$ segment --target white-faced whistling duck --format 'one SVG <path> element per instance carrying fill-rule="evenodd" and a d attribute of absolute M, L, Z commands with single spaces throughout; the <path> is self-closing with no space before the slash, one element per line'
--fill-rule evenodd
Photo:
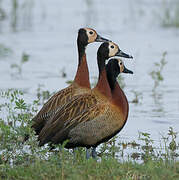
<path fill-rule="evenodd" d="M 48 142 L 55 144 L 62 143 L 66 140 L 69 140 L 65 147 L 67 148 L 84 147 L 90 148 L 91 147 L 95 147 L 109 137 L 118 132 L 126 120 L 127 118 L 126 111 L 128 111 L 128 104 L 125 96 L 123 92 L 121 93 L 122 89 L 117 96 L 113 98 L 106 74 L 105 65 L 105 61 L 110 57 L 116 56 L 120 56 L 128 58 L 132 58 L 132 57 L 122 52 L 115 43 L 111 42 L 106 42 L 101 45 L 98 50 L 97 54 L 97 58 L 99 71 L 99 75 L 98 82 L 95 88 L 89 92 L 82 95 L 77 96 L 72 100 L 61 108 L 45 126 L 40 133 L 38 139 L 40 141 L 39 144 L 41 146 Z M 114 99 L 122 96 L 121 100 L 116 102 Z M 116 95 L 116 88 L 114 88 L 114 92 Z M 113 71 L 111 69 L 111 74 Z"/>
<path fill-rule="evenodd" d="M 73 97 L 76 95 L 83 94 L 85 91 L 90 89 L 89 74 L 86 58 L 86 54 L 85 51 L 86 47 L 89 43 L 98 42 L 106 42 L 110 41 L 98 35 L 96 31 L 90 28 L 80 28 L 78 32 L 77 42 L 79 59 L 78 64 L 78 66 L 75 78 L 72 84 L 66 88 L 61 90 L 54 95 L 46 102 L 42 108 L 34 118 L 32 119 L 33 123 L 32 127 L 35 131 L 37 135 L 38 135 L 45 124 L 51 117 L 55 112 L 56 110 L 65 104 Z"/>

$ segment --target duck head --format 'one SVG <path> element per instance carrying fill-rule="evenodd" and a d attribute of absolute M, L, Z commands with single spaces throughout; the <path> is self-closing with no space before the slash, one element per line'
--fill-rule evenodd
<path fill-rule="evenodd" d="M 113 58 L 115 59 L 110 59 L 107 65 L 105 66 L 112 67 L 110 68 L 112 72 L 113 71 L 116 75 L 116 77 L 117 77 L 119 73 L 126 73 L 133 74 L 133 72 L 125 67 L 125 66 L 122 60 L 118 58 Z"/>
<path fill-rule="evenodd" d="M 88 28 L 81 28 L 80 30 L 79 28 L 78 35 L 78 41 L 81 41 L 79 42 L 86 46 L 90 43 L 97 42 L 109 42 L 110 40 L 104 38 L 99 35 L 94 29 Z"/>
<path fill-rule="evenodd" d="M 127 69 L 124 65 L 123 61 L 121 59 L 117 58 L 112 58 L 114 59 L 110 59 L 107 64 L 106 67 L 107 76 L 108 82 L 110 86 L 111 90 L 113 90 L 115 86 L 116 79 L 120 73 L 126 73 L 133 74 L 133 72 Z"/>
<path fill-rule="evenodd" d="M 102 44 L 101 45 L 98 50 L 98 56 L 100 56 L 104 58 L 105 59 L 107 59 L 111 57 L 117 56 L 122 57 L 134 59 L 133 58 L 132 56 L 125 53 L 121 50 L 119 49 L 118 45 L 113 42 L 106 42 Z"/>

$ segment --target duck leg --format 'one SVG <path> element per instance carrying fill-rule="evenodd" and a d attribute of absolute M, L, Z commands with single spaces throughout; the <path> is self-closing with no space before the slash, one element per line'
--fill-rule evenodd
<path fill-rule="evenodd" d="M 92 158 L 96 159 L 97 157 L 96 147 L 93 147 L 92 150 Z"/>
<path fill-rule="evenodd" d="M 88 160 L 90 157 L 90 151 L 89 153 L 90 149 L 88 148 L 86 148 L 86 159 Z"/>

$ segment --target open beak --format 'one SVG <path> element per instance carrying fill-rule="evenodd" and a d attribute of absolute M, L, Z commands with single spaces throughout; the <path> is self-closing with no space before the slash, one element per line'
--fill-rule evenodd
<path fill-rule="evenodd" d="M 133 57 L 132 56 L 125 53 L 121 50 L 119 50 L 116 54 L 116 56 L 125 57 L 125 58 L 129 58 L 133 59 Z"/>
<path fill-rule="evenodd" d="M 124 73 L 134 74 L 133 73 L 132 71 L 128 69 L 124 66 L 123 74 Z"/>
<path fill-rule="evenodd" d="M 99 35 L 97 35 L 97 37 L 95 41 L 98 42 L 112 42 L 109 40 L 104 38 Z"/>

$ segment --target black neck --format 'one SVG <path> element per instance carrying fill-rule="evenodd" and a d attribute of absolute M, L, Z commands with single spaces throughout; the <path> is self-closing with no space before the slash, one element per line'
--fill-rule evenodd
<path fill-rule="evenodd" d="M 120 72 L 120 69 L 119 69 L 117 64 L 113 63 L 111 63 L 109 62 L 106 66 L 106 70 L 108 82 L 110 86 L 112 92 L 114 90 L 116 82 L 118 81 L 116 80 Z"/>
<path fill-rule="evenodd" d="M 105 60 L 107 59 L 104 55 L 103 53 L 99 53 L 98 51 L 97 57 L 99 72 L 99 76 L 97 84 L 95 88 L 97 88 L 99 92 L 108 98 L 111 98 L 112 97 L 110 88 L 107 78 L 105 66 Z"/>
<path fill-rule="evenodd" d="M 97 53 L 97 60 L 99 72 L 99 80 L 100 78 L 101 73 L 105 68 L 105 62 L 106 58 L 104 57 L 103 52 L 102 54 L 99 50 Z"/>
<path fill-rule="evenodd" d="M 79 36 L 77 40 L 77 45 L 78 49 L 79 59 L 78 66 L 80 66 L 82 59 L 83 55 L 85 55 L 86 46 L 88 45 L 84 44 L 81 42 Z"/>
<path fill-rule="evenodd" d="M 107 77 L 108 81 L 111 91 L 113 91 L 115 87 L 116 79 L 114 76 L 111 75 L 113 74 L 107 73 Z"/>

